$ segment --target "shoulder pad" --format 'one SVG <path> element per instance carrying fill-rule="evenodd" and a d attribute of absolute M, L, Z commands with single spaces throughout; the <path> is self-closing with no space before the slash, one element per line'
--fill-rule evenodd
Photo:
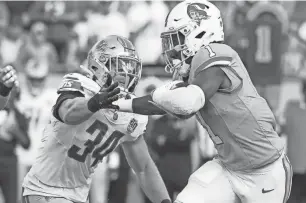
<path fill-rule="evenodd" d="M 89 91 L 93 93 L 97 93 L 100 91 L 101 87 L 95 82 L 91 79 L 81 74 L 77 73 L 72 73 L 64 76 L 61 84 L 57 92 L 58 94 L 67 91 L 76 91 L 82 93 L 84 96 L 86 91 Z"/>
<path fill-rule="evenodd" d="M 222 66 L 229 66 L 233 60 L 234 54 L 235 53 L 233 49 L 227 45 L 223 44 L 220 44 L 215 43 L 208 45 L 200 49 L 193 58 L 192 60 L 191 67 L 191 74 L 196 75 L 203 70 L 213 66 L 219 65 Z"/>

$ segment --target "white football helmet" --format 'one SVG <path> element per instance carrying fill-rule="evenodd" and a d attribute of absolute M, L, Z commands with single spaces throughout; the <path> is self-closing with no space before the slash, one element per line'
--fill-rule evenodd
<path fill-rule="evenodd" d="M 161 34 L 163 51 L 163 55 L 167 64 L 165 71 L 172 73 L 177 72 L 184 77 L 188 75 L 190 67 L 189 64 L 185 63 L 187 59 L 195 55 L 200 48 L 214 42 L 224 42 L 224 37 L 223 24 L 220 11 L 216 6 L 206 0 L 187 0 L 180 3 L 173 8 L 168 15 L 165 21 L 165 31 Z"/>
<path fill-rule="evenodd" d="M 110 85 L 113 81 L 118 82 L 120 87 L 122 91 L 129 93 L 133 93 L 140 79 L 142 70 L 142 64 L 140 60 L 133 44 L 127 39 L 121 36 L 111 35 L 97 42 L 91 49 L 88 54 L 87 60 L 88 62 L 86 69 L 90 76 L 96 83 L 102 87 L 106 87 Z"/>

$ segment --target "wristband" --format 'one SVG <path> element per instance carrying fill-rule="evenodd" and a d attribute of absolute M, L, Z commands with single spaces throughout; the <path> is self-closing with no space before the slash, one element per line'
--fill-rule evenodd
<path fill-rule="evenodd" d="M 0 95 L 4 97 L 8 96 L 10 92 L 12 89 L 12 87 L 10 88 L 1 83 L 0 84 Z"/>
<path fill-rule="evenodd" d="M 132 105 L 133 103 L 133 99 L 120 99 L 112 103 L 115 105 L 119 106 L 119 110 L 122 112 L 128 112 L 133 113 Z"/>

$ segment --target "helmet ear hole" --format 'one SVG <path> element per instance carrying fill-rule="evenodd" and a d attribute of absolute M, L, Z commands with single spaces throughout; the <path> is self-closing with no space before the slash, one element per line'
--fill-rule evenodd
<path fill-rule="evenodd" d="M 200 33 L 194 38 L 201 39 L 206 32 L 204 31 Z"/>
<path fill-rule="evenodd" d="M 93 71 L 97 71 L 99 69 L 97 67 L 92 65 L 91 68 Z"/>
<path fill-rule="evenodd" d="M 98 81 L 98 79 L 94 74 L 92 78 L 95 82 Z"/>

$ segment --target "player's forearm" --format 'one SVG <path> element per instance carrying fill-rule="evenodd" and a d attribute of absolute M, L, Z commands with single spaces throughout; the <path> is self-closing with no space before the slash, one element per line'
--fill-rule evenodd
<path fill-rule="evenodd" d="M 164 183 L 159 173 L 157 168 L 154 163 L 152 159 L 150 159 L 147 164 L 144 170 L 144 171 L 137 173 L 137 178 L 143 190 L 149 199 L 154 203 L 170 203 L 171 201 Z"/>
<path fill-rule="evenodd" d="M 151 95 L 146 95 L 146 96 L 135 98 L 127 100 L 119 100 L 113 103 L 119 106 L 119 111 L 125 112 L 129 112 L 144 115 L 163 115 L 167 113 L 153 104 L 152 103 L 152 99 Z"/>
<path fill-rule="evenodd" d="M 0 96 L 0 110 L 4 109 L 7 104 L 9 97 L 10 96 L 2 97 L 4 96 Z"/>
<path fill-rule="evenodd" d="M 74 99 L 68 100 L 62 105 L 64 106 L 61 106 L 59 114 L 64 123 L 68 124 L 69 125 L 77 125 L 89 119 L 94 113 L 88 109 L 88 102 L 89 100 L 85 98 L 78 98 Z"/>

